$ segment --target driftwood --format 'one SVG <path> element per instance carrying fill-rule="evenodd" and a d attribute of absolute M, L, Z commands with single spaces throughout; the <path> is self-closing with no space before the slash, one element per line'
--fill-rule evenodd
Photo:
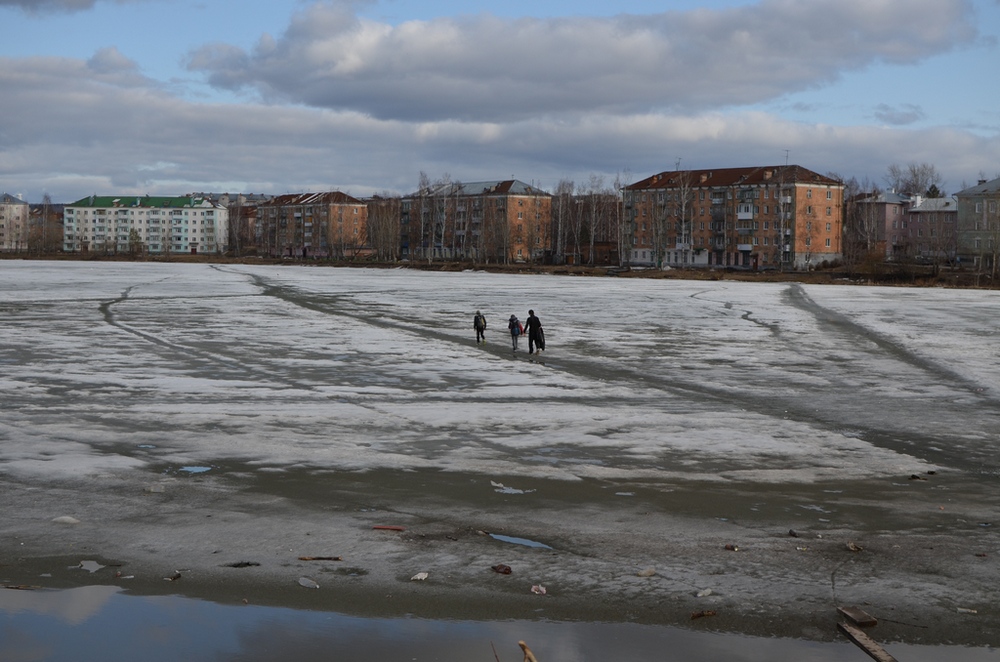
<path fill-rule="evenodd" d="M 875 641 L 860 629 L 848 623 L 840 622 L 838 627 L 844 634 L 867 653 L 871 657 L 878 662 L 897 662 L 896 659 L 887 652 Z"/>
<path fill-rule="evenodd" d="M 524 662 L 538 662 L 536 658 L 526 643 L 523 640 L 518 642 L 519 645 L 524 653 Z"/>

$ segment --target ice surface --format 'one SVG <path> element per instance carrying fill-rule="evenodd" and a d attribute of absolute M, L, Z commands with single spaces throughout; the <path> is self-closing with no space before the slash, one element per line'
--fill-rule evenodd
<path fill-rule="evenodd" d="M 943 465 L 993 467 L 1000 398 L 1000 345 L 994 341 L 1000 300 L 997 292 L 787 284 L 620 279 L 265 266 L 3 261 L 0 266 L 0 473 L 54 477 L 163 467 L 216 467 L 229 460 L 262 471 L 397 468 L 578 479 L 806 481 L 908 473 Z M 537 357 L 511 352 L 505 321 L 513 312 L 523 320 L 533 307 L 545 326 L 547 351 Z M 487 346 L 476 346 L 471 319 L 478 308 L 488 317 Z"/>

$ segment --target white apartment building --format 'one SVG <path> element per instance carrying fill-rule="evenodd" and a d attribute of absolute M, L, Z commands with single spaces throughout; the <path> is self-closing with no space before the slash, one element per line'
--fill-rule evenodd
<path fill-rule="evenodd" d="M 7 252 L 15 252 L 28 250 L 29 203 L 5 193 L 0 196 L 0 251 Z"/>
<path fill-rule="evenodd" d="M 188 196 L 170 197 L 146 196 L 90 196 L 66 206 L 64 213 L 64 250 L 68 252 L 95 252 L 133 254 L 140 253 L 160 254 L 173 253 L 221 253 L 227 249 L 228 225 L 228 208 L 203 197 Z"/>

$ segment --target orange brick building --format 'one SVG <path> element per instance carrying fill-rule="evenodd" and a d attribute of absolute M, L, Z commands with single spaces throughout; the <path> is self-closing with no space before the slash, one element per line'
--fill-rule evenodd
<path fill-rule="evenodd" d="M 470 183 L 443 183 L 432 185 L 403 198 L 401 206 L 401 257 L 409 259 L 470 259 L 476 261 L 503 263 L 514 262 L 545 261 L 551 256 L 552 240 L 551 233 L 552 195 L 518 180 L 502 180 Z"/>
<path fill-rule="evenodd" d="M 630 225 L 633 245 L 628 256 L 630 264 L 638 266 L 727 266 L 757 268 L 806 268 L 842 259 L 843 202 L 844 186 L 838 181 L 795 165 L 662 172 L 622 189 L 626 220 Z"/>
<path fill-rule="evenodd" d="M 258 203 L 256 220 L 258 249 L 265 254 L 295 257 L 356 257 L 372 253 L 367 240 L 367 204 L 342 192 L 293 194 L 281 195 Z"/>

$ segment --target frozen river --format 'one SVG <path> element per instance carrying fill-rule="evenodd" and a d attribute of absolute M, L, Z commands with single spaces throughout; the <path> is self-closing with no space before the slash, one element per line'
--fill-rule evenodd
<path fill-rule="evenodd" d="M 997 475 L 996 433 L 1000 426 L 1000 347 L 995 340 L 1000 301 L 996 292 L 680 281 L 658 281 L 373 270 L 151 264 L 4 262 L 0 264 L 2 432 L 0 472 L 20 475 L 95 472 L 156 462 L 199 466 L 226 460 L 246 461 L 262 472 L 307 469 L 431 468 L 488 475 L 526 475 L 574 480 L 581 478 L 795 482 L 907 472 L 943 465 Z M 529 307 L 538 312 L 549 344 L 539 363 L 512 352 L 505 322 L 511 313 L 525 320 Z M 478 308 L 490 321 L 486 348 L 475 345 L 471 318 Z"/>
<path fill-rule="evenodd" d="M 887 618 L 880 635 L 912 644 L 954 642 L 981 646 L 1000 635 L 997 528 L 1000 412 L 1000 292 L 715 281 L 655 280 L 310 267 L 0 260 L 0 532 L 4 581 L 78 590 L 97 583 L 150 596 L 168 590 L 219 602 L 346 612 L 350 617 L 475 619 L 477 647 L 492 623 L 518 618 L 691 627 L 688 613 L 710 610 L 717 630 L 831 642 L 839 604 L 863 604 Z M 539 357 L 512 350 L 505 322 L 512 313 L 525 320 L 529 307 L 542 319 L 548 348 Z M 549 634 L 572 650 L 589 635 L 569 627 Z M 477 345 L 471 323 L 477 309 L 488 317 L 487 345 Z M 344 564 L 310 565 L 299 554 L 344 553 Z M 683 635 L 642 629 L 657 648 Z M 979 648 L 948 659 L 997 659 L 996 651 Z M 742 643 L 734 641 L 726 659 L 756 659 Z M 516 566 L 504 579 L 488 569 L 499 561 Z M 308 573 L 324 589 L 310 594 L 299 579 Z M 84 578 L 77 564 L 88 559 L 102 569 Z M 372 532 L 382 524 L 405 524 L 406 533 Z M 527 589 L 543 581 L 550 589 L 544 601 Z M 544 642 L 541 625 L 516 622 Z M 127 613 L 123 596 L 100 595 Z M 430 571 L 427 582 L 410 582 L 416 571 Z"/>

